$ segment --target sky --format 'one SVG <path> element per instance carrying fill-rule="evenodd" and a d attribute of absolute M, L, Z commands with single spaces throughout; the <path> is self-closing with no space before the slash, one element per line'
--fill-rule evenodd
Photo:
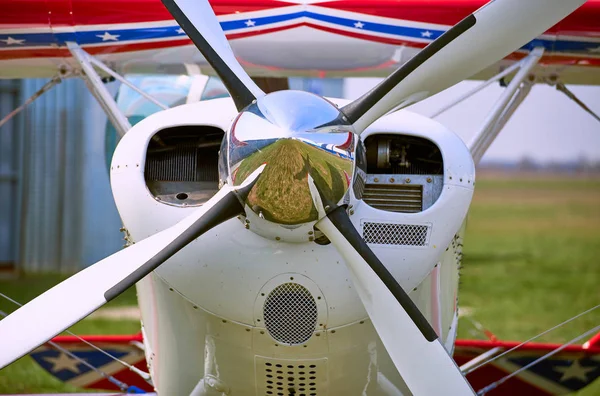
<path fill-rule="evenodd" d="M 600 161 L 600 123 L 561 92 L 547 85 L 536 84 L 528 96 L 518 109 L 486 153 L 483 160 L 494 161 L 517 161 L 525 157 L 540 162 L 558 161 L 562 162 L 578 160 L 582 157 L 594 162 Z M 465 142 L 469 142 L 504 89 L 497 84 L 493 84 L 437 117 L 436 119 L 459 135 Z M 464 81 L 436 95 L 410 107 L 411 110 L 424 115 L 429 115 L 481 82 L 475 81 Z M 600 114 L 600 86 L 591 86 L 569 85 L 569 89 L 597 114 Z M 381 79 L 373 78 L 351 78 L 346 80 L 344 96 L 349 99 L 356 98 L 376 84 Z"/>

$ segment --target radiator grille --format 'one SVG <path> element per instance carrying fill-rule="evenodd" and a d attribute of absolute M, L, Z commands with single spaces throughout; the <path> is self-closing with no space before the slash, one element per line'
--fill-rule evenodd
<path fill-rule="evenodd" d="M 218 157 L 218 153 L 214 150 L 199 149 L 196 144 L 187 143 L 178 145 L 171 149 L 158 150 L 148 153 L 146 161 L 145 172 L 145 180 L 168 181 L 185 181 L 189 182 L 208 181 L 218 181 L 218 171 L 217 167 Z"/>
<path fill-rule="evenodd" d="M 416 185 L 400 184 L 396 185 L 388 184 L 371 184 L 367 184 L 363 194 L 363 200 L 369 205 L 377 209 L 393 212 L 412 213 L 422 212 L 423 194 L 423 190 L 421 185 Z"/>
<path fill-rule="evenodd" d="M 262 395 L 293 396 L 311 396 L 324 395 L 327 388 L 327 359 L 303 360 L 282 360 L 269 358 L 256 355 L 255 360 L 258 390 L 258 394 Z"/>
<path fill-rule="evenodd" d="M 428 242 L 429 225 L 412 225 L 388 223 L 365 222 L 363 225 L 363 238 L 368 243 L 390 245 L 415 246 L 426 246 Z"/>
<path fill-rule="evenodd" d="M 316 328 L 318 312 L 315 300 L 309 291 L 301 285 L 296 283 L 285 283 L 275 288 L 268 296 L 265 302 L 263 309 L 264 320 L 265 326 L 270 335 L 277 341 L 284 344 L 297 345 L 306 342 L 312 335 Z"/>

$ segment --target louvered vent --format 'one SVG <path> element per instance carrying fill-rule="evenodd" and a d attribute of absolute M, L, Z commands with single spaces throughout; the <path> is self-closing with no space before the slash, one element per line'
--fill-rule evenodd
<path fill-rule="evenodd" d="M 316 303 L 308 289 L 301 285 L 296 283 L 285 283 L 275 288 L 268 296 L 264 304 L 263 311 L 265 327 L 271 336 L 277 341 L 284 344 L 295 345 L 301 344 L 307 341 L 312 335 L 316 328 L 318 313 Z"/>
<path fill-rule="evenodd" d="M 354 194 L 357 199 L 362 199 L 365 187 L 365 182 L 364 178 L 361 174 L 357 172 L 355 176 L 355 179 L 353 185 L 353 190 Z"/>
<path fill-rule="evenodd" d="M 363 238 L 368 243 L 390 245 L 413 246 L 426 246 L 428 243 L 428 236 L 430 227 L 427 225 L 414 225 L 387 223 L 365 222 L 363 225 Z"/>
<path fill-rule="evenodd" d="M 260 356 L 255 356 L 255 362 L 258 390 L 258 394 L 262 395 L 293 396 L 311 396 L 324 395 L 327 388 L 327 359 L 303 360 L 286 360 L 272 359 Z"/>
<path fill-rule="evenodd" d="M 362 199 L 369 205 L 377 209 L 393 212 L 410 213 L 415 213 L 423 211 L 423 189 L 422 185 L 392 184 L 366 184 Z"/>

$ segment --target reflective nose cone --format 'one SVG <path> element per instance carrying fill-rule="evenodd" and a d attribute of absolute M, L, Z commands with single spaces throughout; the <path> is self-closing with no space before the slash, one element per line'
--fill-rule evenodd
<path fill-rule="evenodd" d="M 221 154 L 228 156 L 221 169 L 228 174 L 220 176 L 235 185 L 241 184 L 259 165 L 266 164 L 265 169 L 248 197 L 247 206 L 258 218 L 267 222 L 288 227 L 314 222 L 319 219 L 314 197 L 309 186 L 309 174 L 320 193 L 333 202 L 340 202 L 350 186 L 354 163 L 355 135 L 350 125 L 344 124 L 342 116 L 336 106 L 321 97 L 301 91 L 281 91 L 267 95 L 245 109 L 232 124 Z"/>

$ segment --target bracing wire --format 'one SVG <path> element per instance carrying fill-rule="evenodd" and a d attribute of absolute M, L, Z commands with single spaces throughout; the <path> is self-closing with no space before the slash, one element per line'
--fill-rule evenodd
<path fill-rule="evenodd" d="M 523 367 L 488 385 L 477 392 L 477 395 L 484 395 L 488 392 L 498 387 L 511 378 L 528 369 L 548 358 L 556 354 L 564 349 L 569 346 L 592 334 L 597 333 L 600 329 L 600 325 L 591 329 L 579 336 L 575 338 L 555 349 Z"/>
<path fill-rule="evenodd" d="M 527 340 L 504 352 L 478 365 L 463 373 L 465 375 L 466 375 L 498 359 L 519 348 L 560 327 L 571 322 L 572 321 L 597 309 L 600 308 L 600 304 L 599 304 L 565 321 Z"/>
<path fill-rule="evenodd" d="M 151 378 L 149 374 L 126 362 L 116 357 L 108 352 L 88 341 L 68 330 L 65 330 L 66 333 L 75 337 L 79 340 L 92 348 L 117 362 L 126 367 L 146 381 L 149 385 L 153 386 Z M 20 307 L 24 305 L 15 300 L 0 292 L 0 296 Z M 72 357 L 74 356 L 75 358 L 88 366 L 92 366 L 88 362 L 75 356 L 69 352 L 68 354 Z M 64 352 L 66 350 L 49 340 L 49 344 Z M 7 316 L 4 313 L 3 316 Z"/>
<path fill-rule="evenodd" d="M 55 343 L 51 341 L 46 342 L 57 350 L 78 361 L 82 364 L 94 371 L 124 392 L 133 393 L 146 393 L 137 387 L 129 385 L 119 380 L 113 376 L 104 372 L 68 350 Z M 0 316 L 4 317 L 8 316 L 8 314 L 0 309 Z"/>

